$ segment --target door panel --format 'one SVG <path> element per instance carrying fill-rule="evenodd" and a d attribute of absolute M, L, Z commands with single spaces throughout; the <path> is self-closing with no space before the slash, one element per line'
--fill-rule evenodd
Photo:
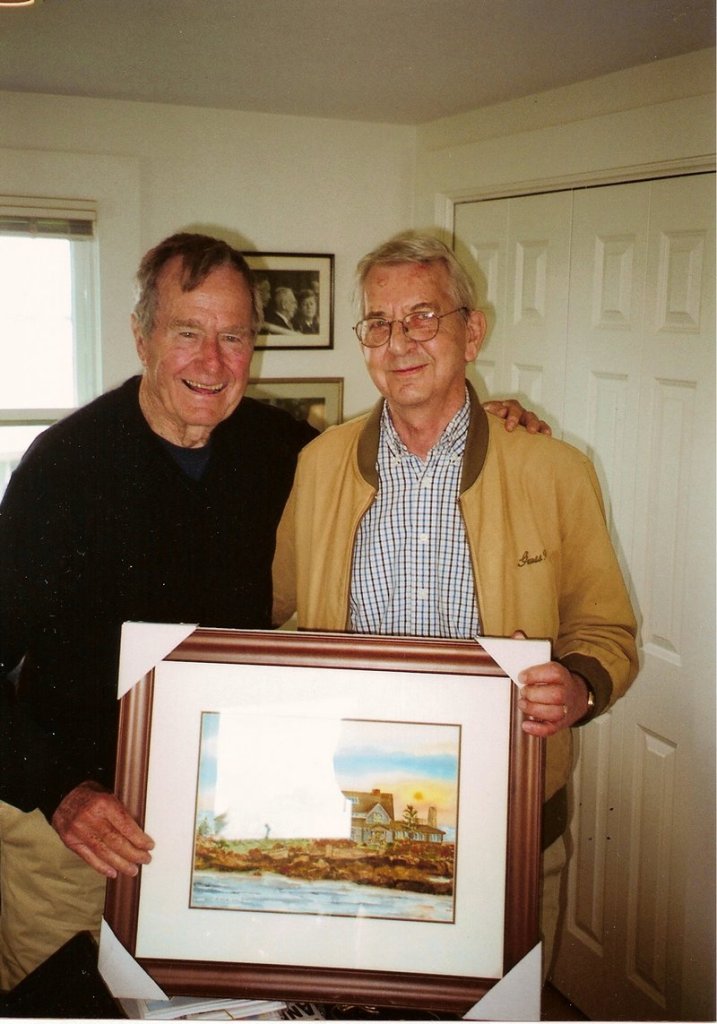
<path fill-rule="evenodd" d="M 568 294 L 571 194 L 563 192 L 531 197 L 466 204 L 459 207 L 462 228 L 456 231 L 456 253 L 468 267 L 474 268 L 480 303 L 486 309 L 490 331 L 477 362 L 478 371 L 488 394 L 502 393 L 516 395 L 533 410 L 550 413 L 552 423 L 562 410 Z"/>

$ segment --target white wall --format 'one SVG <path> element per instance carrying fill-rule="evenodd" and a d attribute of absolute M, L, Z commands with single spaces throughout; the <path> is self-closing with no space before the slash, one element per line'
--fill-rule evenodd
<path fill-rule="evenodd" d="M 715 50 L 711 49 L 643 66 L 424 125 L 417 131 L 416 224 L 437 225 L 451 231 L 453 204 L 462 200 L 535 191 L 536 186 L 586 184 L 622 178 L 622 172 L 648 177 L 674 167 L 715 165 L 714 90 Z"/>
<path fill-rule="evenodd" d="M 344 415 L 352 415 L 369 407 L 375 399 L 351 327 L 355 319 L 351 303 L 354 267 L 359 257 L 382 238 L 411 224 L 414 189 L 415 129 L 404 127 L 173 106 L 0 92 L 0 192 L 98 199 L 100 232 L 108 261 L 102 265 L 103 346 L 104 386 L 109 386 L 138 370 L 127 322 L 133 299 L 133 275 L 142 253 L 165 235 L 184 227 L 219 234 L 243 247 L 267 251 L 334 253 L 336 274 L 334 350 L 257 352 L 252 373 L 269 377 L 345 377 Z"/>

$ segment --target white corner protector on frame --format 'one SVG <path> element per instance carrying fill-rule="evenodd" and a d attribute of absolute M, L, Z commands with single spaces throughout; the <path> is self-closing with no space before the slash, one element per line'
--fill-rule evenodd
<path fill-rule="evenodd" d="M 463 1019 L 468 1020 L 529 1022 L 540 1022 L 542 979 L 542 945 L 540 941 L 512 970 L 495 984 L 468 1012 Z"/>
<path fill-rule="evenodd" d="M 144 970 L 119 941 L 103 917 L 101 922 L 98 969 L 111 993 L 116 998 L 129 998 L 147 1000 L 167 1000 L 168 996 Z"/>
<path fill-rule="evenodd" d="M 159 662 L 177 646 L 195 631 L 197 624 L 175 624 L 132 622 L 125 622 L 122 626 L 118 679 L 118 701 L 127 692 Z"/>
<path fill-rule="evenodd" d="M 535 665 L 544 664 L 551 660 L 551 646 L 550 641 L 542 639 L 538 640 L 497 637 L 477 636 L 476 639 L 510 679 L 518 686 L 522 685 L 518 680 L 518 674 L 523 670 Z"/>

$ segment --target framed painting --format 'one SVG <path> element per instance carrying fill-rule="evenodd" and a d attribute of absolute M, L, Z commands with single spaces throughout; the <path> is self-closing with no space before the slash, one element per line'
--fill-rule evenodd
<path fill-rule="evenodd" d="M 343 378 L 303 378 L 299 379 L 277 378 L 250 379 L 246 392 L 247 396 L 284 409 L 300 420 L 307 420 L 320 431 L 341 422 L 343 414 Z"/>
<path fill-rule="evenodd" d="M 256 342 L 256 350 L 277 349 L 328 349 L 333 347 L 334 267 L 334 256 L 330 254 L 247 252 L 244 255 L 255 276 L 262 303 L 264 316 Z"/>
<path fill-rule="evenodd" d="M 156 842 L 152 861 L 135 877 L 109 882 L 105 919 L 119 941 L 168 995 L 215 995 L 351 1003 L 464 1013 L 537 944 L 543 745 L 522 731 L 515 684 L 477 642 L 318 634 L 196 629 L 129 689 L 121 701 L 116 793 Z M 546 656 L 529 648 L 543 642 L 507 641 L 525 644 L 526 664 Z"/>

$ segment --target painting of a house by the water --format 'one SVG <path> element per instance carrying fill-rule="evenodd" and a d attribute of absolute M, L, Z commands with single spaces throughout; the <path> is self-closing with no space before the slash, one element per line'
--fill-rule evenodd
<path fill-rule="evenodd" d="M 256 735 L 256 723 L 236 717 L 224 731 L 219 713 L 203 715 L 195 841 L 190 906 L 206 908 L 447 922 L 454 920 L 455 848 L 457 827 L 460 726 L 454 725 L 348 720 L 322 728 L 301 719 L 282 732 L 280 750 L 250 741 L 249 733 Z M 266 772 L 274 786 L 265 788 L 259 802 L 255 791 Z M 316 792 L 324 795 L 316 808 Z M 254 761 L 246 762 L 247 747 Z M 326 832 L 327 822 L 337 825 Z"/>

